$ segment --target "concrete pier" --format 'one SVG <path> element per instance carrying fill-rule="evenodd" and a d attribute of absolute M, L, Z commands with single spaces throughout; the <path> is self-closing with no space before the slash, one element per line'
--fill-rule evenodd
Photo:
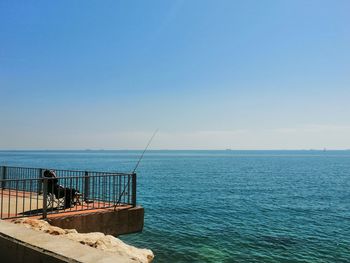
<path fill-rule="evenodd" d="M 107 206 L 106 203 L 99 201 L 92 204 L 87 204 L 83 203 L 75 206 L 63 212 L 59 210 L 53 211 L 53 213 L 48 212 L 46 220 L 52 225 L 67 229 L 76 229 L 79 233 L 100 232 L 107 234 L 117 236 L 123 234 L 133 233 L 142 231 L 144 223 L 144 209 L 140 206 L 133 207 L 130 205 L 122 205 L 111 208 L 98 208 Z M 0 189 L 1 203 L 6 204 L 1 211 L 1 216 L 9 218 L 24 214 L 27 217 L 38 219 L 42 219 L 42 215 L 36 215 L 43 207 L 43 196 L 36 193 L 21 191 L 16 191 L 5 189 Z"/>

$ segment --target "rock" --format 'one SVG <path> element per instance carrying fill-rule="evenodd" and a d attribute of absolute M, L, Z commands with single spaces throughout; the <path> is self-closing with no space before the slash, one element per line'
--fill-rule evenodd
<path fill-rule="evenodd" d="M 26 218 L 19 218 L 21 219 L 16 219 L 12 221 L 16 224 L 21 224 L 28 228 L 29 228 L 47 233 L 53 235 L 62 235 L 66 234 L 66 231 L 58 227 L 52 226 L 48 223 L 46 221 L 34 219 Z"/>
<path fill-rule="evenodd" d="M 74 229 L 62 229 L 58 227 L 52 226 L 45 221 L 41 220 L 26 218 L 22 218 L 11 221 L 16 224 L 21 224 L 25 227 L 40 231 L 53 235 L 59 235 L 71 240 L 73 240 L 82 244 L 101 250 L 114 253 L 120 257 L 127 257 L 137 262 L 144 263 L 148 263 L 153 261 L 154 255 L 152 251 L 148 249 L 142 249 L 138 248 L 128 245 L 119 239 L 112 236 L 97 232 L 87 233 L 79 233 Z"/>
<path fill-rule="evenodd" d="M 66 233 L 66 234 L 73 233 L 79 233 L 74 229 L 64 229 Z"/>

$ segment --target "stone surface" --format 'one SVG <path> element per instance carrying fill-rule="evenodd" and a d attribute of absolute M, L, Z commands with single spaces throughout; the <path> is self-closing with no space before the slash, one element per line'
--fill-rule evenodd
<path fill-rule="evenodd" d="M 132 262 L 138 262 L 142 263 L 147 262 L 152 262 L 154 256 L 152 251 L 147 249 L 140 249 L 126 244 L 122 241 L 110 235 L 106 235 L 102 233 L 97 232 L 89 233 L 79 233 L 73 229 L 64 229 L 50 225 L 48 222 L 41 220 L 26 218 L 22 218 L 20 219 L 16 219 L 11 222 L 22 225 L 27 228 L 46 233 L 51 235 L 64 237 L 65 238 L 90 247 L 95 248 L 102 251 L 115 254 L 119 258 L 125 258 Z"/>

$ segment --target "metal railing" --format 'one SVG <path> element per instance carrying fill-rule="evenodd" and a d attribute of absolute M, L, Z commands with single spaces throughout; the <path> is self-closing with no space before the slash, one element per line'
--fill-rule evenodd
<path fill-rule="evenodd" d="M 41 216 L 45 219 L 48 214 L 111 208 L 121 206 L 136 206 L 136 173 L 95 172 L 89 171 L 54 170 L 57 178 L 44 177 L 44 172 L 49 169 L 0 166 L 0 219 L 6 219 L 31 216 Z"/>

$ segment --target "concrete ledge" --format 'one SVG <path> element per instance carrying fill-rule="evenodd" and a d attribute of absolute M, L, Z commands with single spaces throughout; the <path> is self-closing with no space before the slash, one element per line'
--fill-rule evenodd
<path fill-rule="evenodd" d="M 124 263 L 131 262 L 135 263 L 136 260 L 116 255 L 110 252 L 103 251 L 83 245 L 60 236 L 54 236 L 23 227 L 12 223 L 6 222 L 0 220 L 0 253 L 1 262 L 12 263 L 37 263 L 41 262 L 50 263 L 73 262 L 92 263 Z"/>
<path fill-rule="evenodd" d="M 133 233 L 142 231 L 144 224 L 144 208 L 138 206 L 138 207 L 116 210 L 115 212 L 113 209 L 107 210 L 109 209 L 102 210 L 98 212 L 67 215 L 62 215 L 53 217 L 49 217 L 47 220 L 51 225 L 59 227 L 65 229 L 76 229 L 79 233 L 100 232 L 110 235 L 117 236 L 123 234 Z"/>
<path fill-rule="evenodd" d="M 51 263 L 72 262 L 76 262 L 78 261 L 69 260 L 69 258 L 53 253 L 50 251 L 46 251 L 43 249 L 36 247 L 15 239 L 10 236 L 5 236 L 7 235 L 0 234 L 0 241 L 1 257 L 4 262 L 12 263 L 25 262 L 44 262 Z"/>

